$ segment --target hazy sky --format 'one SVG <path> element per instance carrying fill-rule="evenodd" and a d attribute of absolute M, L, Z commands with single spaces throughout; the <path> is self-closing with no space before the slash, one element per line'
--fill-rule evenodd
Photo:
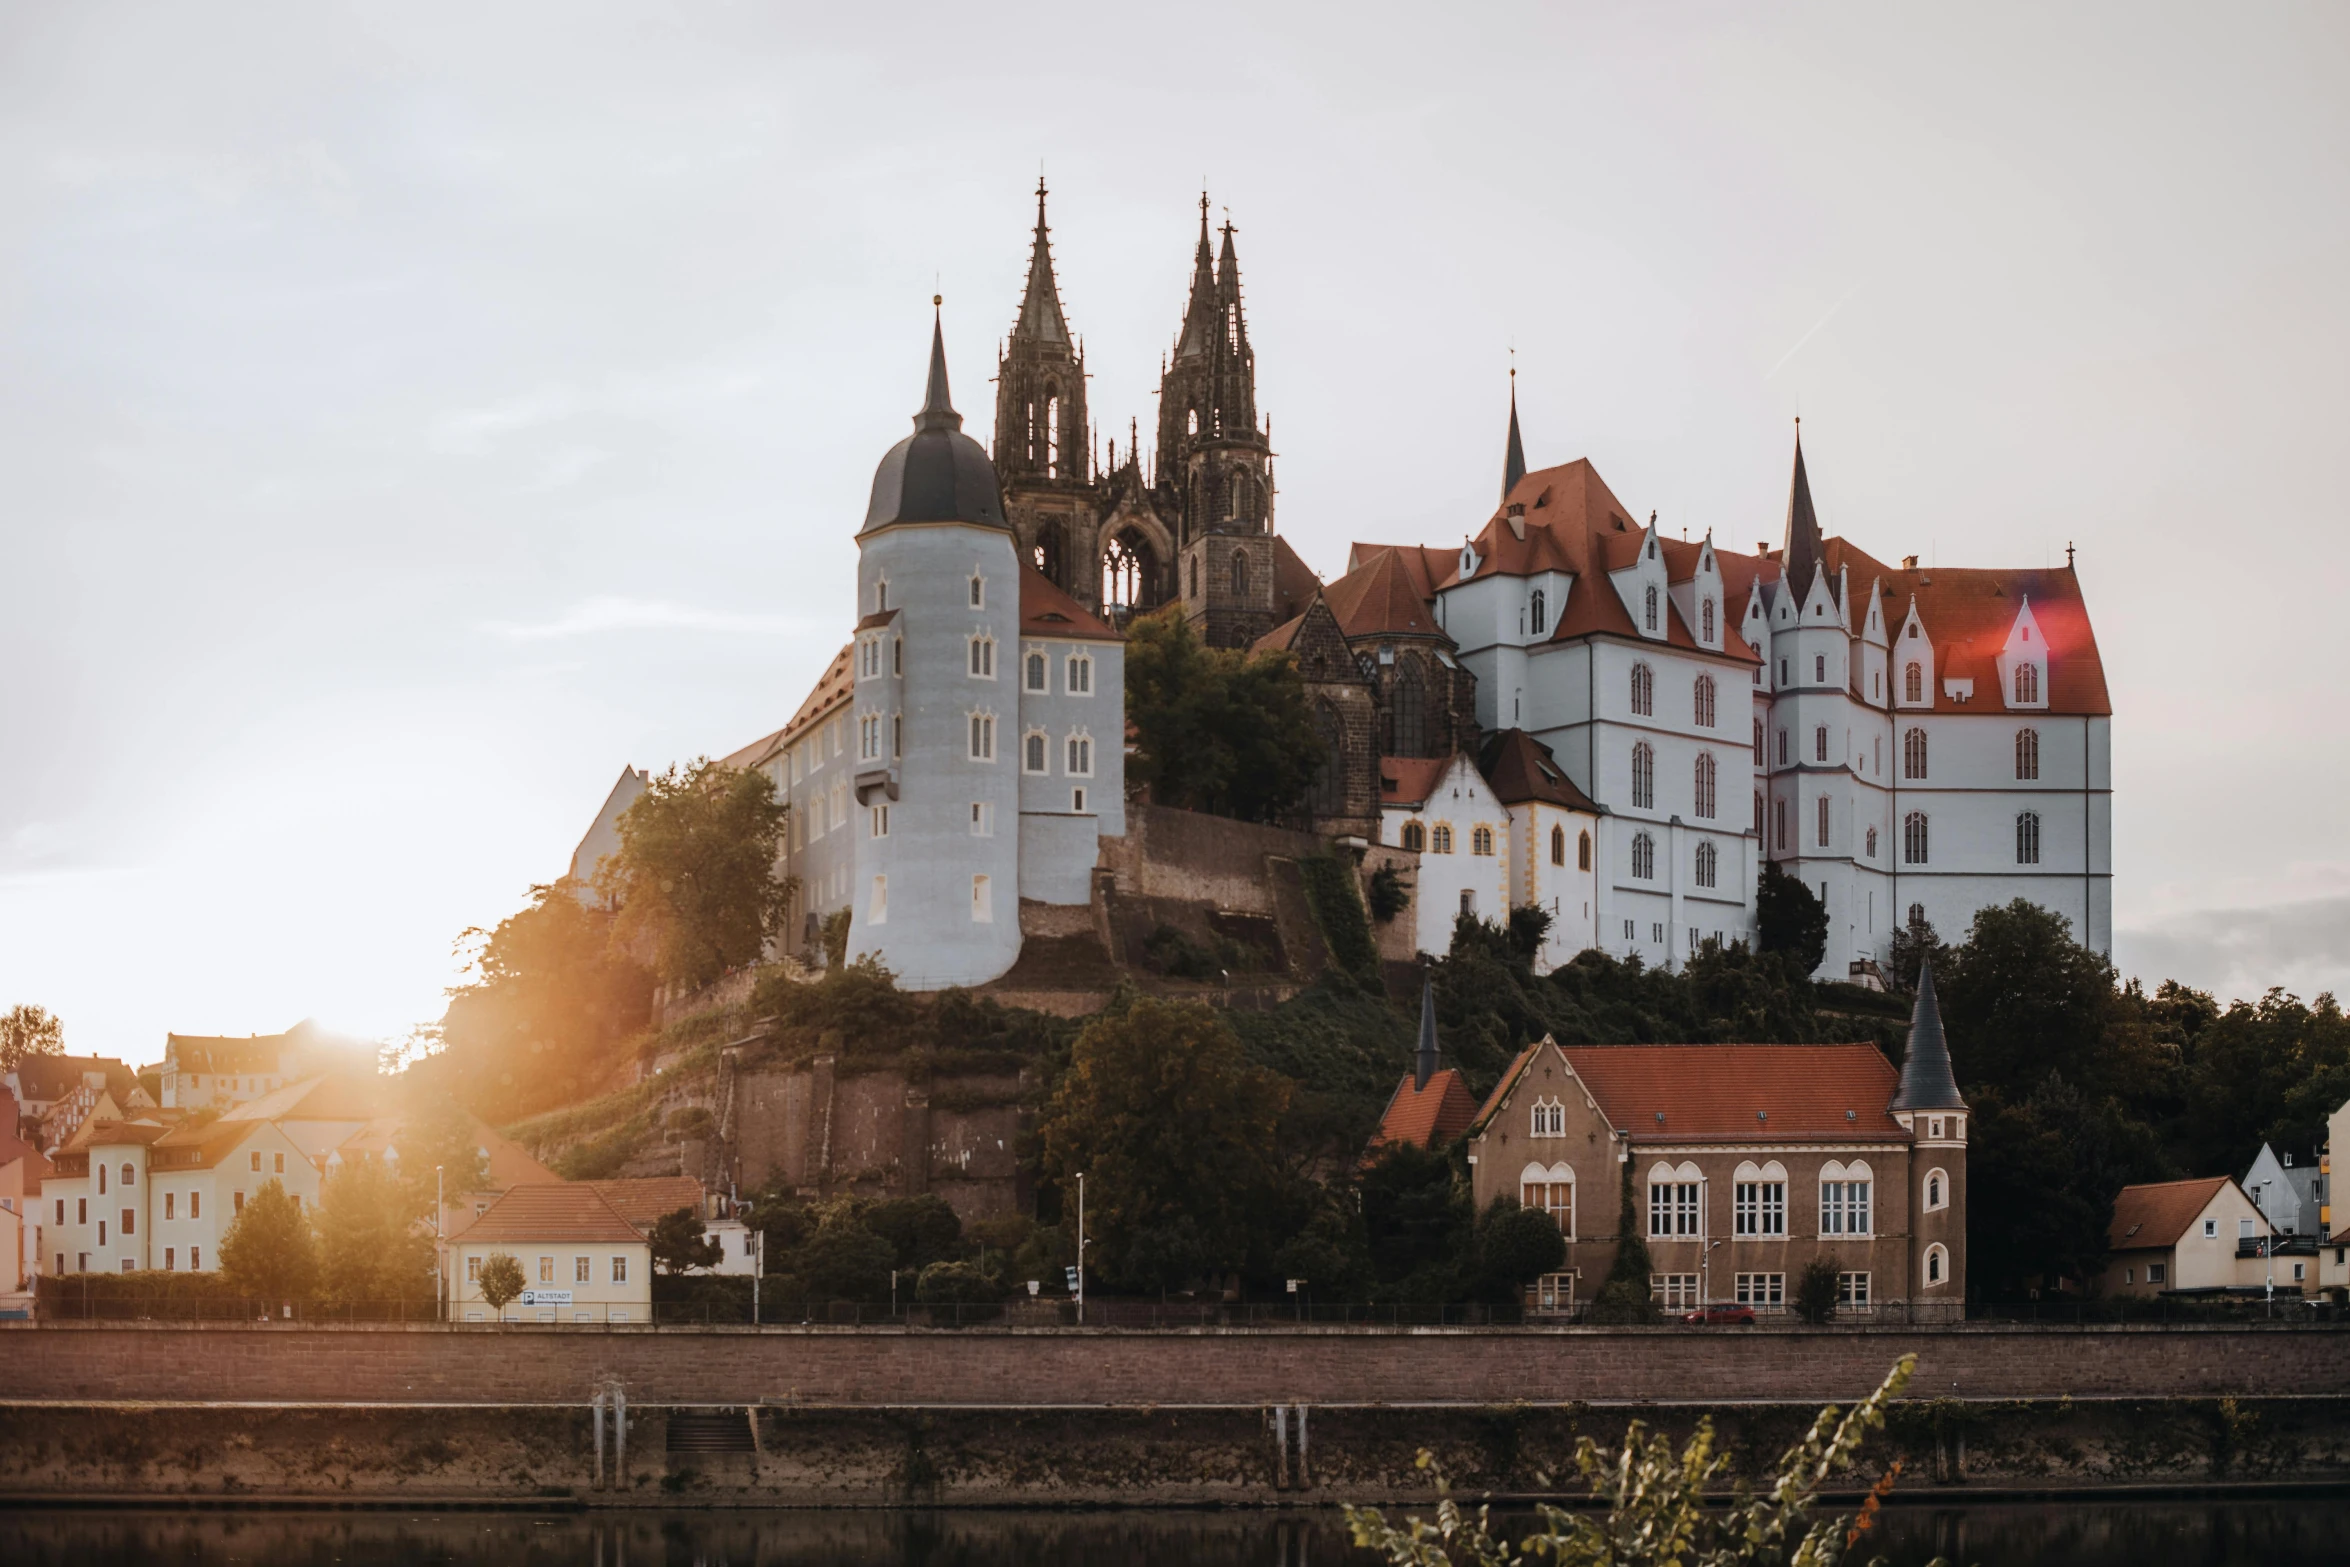
<path fill-rule="evenodd" d="M 72 1047 L 152 1060 L 166 1031 L 272 1032 L 305 1015 L 385 1038 L 438 1015 L 456 939 L 557 874 L 619 769 L 729 751 L 787 718 L 850 623 L 855 530 L 876 459 L 910 427 L 938 288 L 959 406 L 988 435 L 994 347 L 1017 307 L 1040 163 L 1052 183 L 1059 274 L 1105 437 L 1143 419 L 1182 305 L 1201 182 L 1237 226 L 1261 391 L 1279 449 L 1279 528 L 1326 575 L 1354 539 L 1452 541 L 1481 522 L 1497 488 L 1511 344 L 1533 463 L 1589 456 L 1628 503 L 1744 547 L 1781 533 L 1793 414 L 1801 412 L 1823 522 L 1878 555 L 2000 566 L 2078 559 L 2115 701 L 2117 960 L 2242 994 L 2350 980 L 2343 604 L 2350 571 L 2341 467 L 2350 415 L 2350 12 L 2340 7 L 1581 7 L 1110 7 L 112 6 L 81 0 L 0 11 L 0 991 L 60 1012 Z"/>

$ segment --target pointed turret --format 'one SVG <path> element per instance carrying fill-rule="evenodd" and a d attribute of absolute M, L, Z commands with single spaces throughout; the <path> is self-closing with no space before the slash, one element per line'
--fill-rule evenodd
<path fill-rule="evenodd" d="M 1930 960 L 1921 963 L 1917 994 L 1898 1089 L 1889 1107 L 1893 1111 L 1959 1109 L 1966 1107 L 1957 1087 L 1937 1003 Z"/>
<path fill-rule="evenodd" d="M 1194 360 L 1208 356 L 1217 338 L 1217 278 L 1210 244 L 1209 199 L 1204 190 L 1200 200 L 1200 228 L 1190 292 L 1175 351 L 1176 361 Z"/>
<path fill-rule="evenodd" d="M 961 431 L 962 420 L 951 401 L 943 341 L 943 318 L 935 317 L 924 404 L 913 420 L 914 432 L 886 453 L 876 471 L 862 535 L 900 523 L 963 522 L 998 528 L 1007 527 L 997 473 L 983 447 Z M 934 309 L 943 303 L 934 295 Z"/>
<path fill-rule="evenodd" d="M 1811 495 L 1800 437 L 1800 423 L 1798 419 L 1793 472 L 1784 546 L 1782 557 L 1784 582 L 1799 598 L 1808 592 L 1822 558 L 1823 542 Z"/>
<path fill-rule="evenodd" d="M 1415 1091 L 1424 1091 L 1438 1067 L 1438 1047 L 1433 1009 L 1432 983 L 1424 979 L 1423 995 L 1414 1081 Z"/>
<path fill-rule="evenodd" d="M 943 341 L 943 317 L 942 300 L 934 295 L 934 335 L 928 372 L 925 402 L 915 421 L 917 431 L 940 430 L 960 431 L 962 418 L 952 406 Z"/>
<path fill-rule="evenodd" d="M 1513 367 L 1510 373 L 1510 409 L 1505 457 L 1505 469 L 1502 487 L 1502 498 L 1505 502 L 1511 492 L 1524 477 L 1527 470 L 1520 430 L 1518 411 L 1515 396 L 1515 372 Z"/>
<path fill-rule="evenodd" d="M 1037 214 L 1027 286 L 1012 335 L 1015 341 L 1065 349 L 1072 341 L 1057 290 L 1046 218 L 1047 187 L 1041 176 L 1037 190 Z"/>

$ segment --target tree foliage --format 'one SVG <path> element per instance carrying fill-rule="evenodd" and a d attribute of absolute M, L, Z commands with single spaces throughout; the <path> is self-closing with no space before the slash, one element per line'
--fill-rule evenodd
<path fill-rule="evenodd" d="M 585 1098 L 611 1067 L 619 1044 L 644 1026 L 649 1016 L 653 975 L 613 943 L 613 915 L 582 899 L 587 889 L 567 879 L 533 887 L 529 904 L 488 931 L 470 930 L 465 937 L 477 944 L 468 981 L 452 990 L 440 1028 L 441 1052 L 423 1070 L 463 1104 L 502 1123 Z"/>
<path fill-rule="evenodd" d="M 1813 1257 L 1798 1275 L 1790 1303 L 1797 1315 L 1806 1323 L 1823 1324 L 1831 1319 L 1839 1302 L 1840 1282 L 1840 1264 L 1832 1255 L 1821 1254 Z"/>
<path fill-rule="evenodd" d="M 1762 952 L 1787 954 L 1804 973 L 1816 972 L 1825 957 L 1829 918 L 1825 905 L 1800 879 L 1782 873 L 1775 861 L 1764 861 L 1757 890 L 1757 941 Z"/>
<path fill-rule="evenodd" d="M 349 1162 L 325 1182 L 315 1219 L 321 1294 L 331 1301 L 356 1304 L 427 1298 L 432 1294 L 433 1245 L 412 1185 L 398 1178 L 375 1160 Z"/>
<path fill-rule="evenodd" d="M 657 1219 L 648 1236 L 651 1257 L 656 1273 L 674 1275 L 714 1266 L 723 1259 L 722 1244 L 708 1237 L 706 1224 L 689 1206 L 664 1215 Z"/>
<path fill-rule="evenodd" d="M 248 1298 L 271 1302 L 299 1302 L 312 1298 L 319 1279 L 319 1256 L 310 1221 L 298 1201 L 274 1178 L 250 1195 L 222 1238 L 219 1250 L 219 1269 L 227 1285 Z"/>
<path fill-rule="evenodd" d="M 1854 1517 L 1812 1518 L 1822 1487 L 1853 1466 L 1869 1432 L 1884 1427 L 1886 1408 L 1908 1383 L 1916 1357 L 1905 1355 L 1870 1398 L 1849 1412 L 1824 1407 L 1804 1437 L 1783 1453 L 1769 1486 L 1760 1493 L 1740 1474 L 1725 1502 L 1717 1493 L 1736 1474 L 1733 1454 L 1717 1449 L 1710 1418 L 1702 1420 L 1683 1450 L 1632 1421 L 1619 1451 L 1602 1450 L 1589 1436 L 1578 1441 L 1573 1464 L 1597 1506 L 1581 1512 L 1540 1503 L 1538 1525 L 1515 1545 L 1494 1533 L 1488 1509 L 1464 1512 L 1438 1473 L 1440 1498 L 1434 1523 L 1414 1516 L 1396 1528 L 1376 1509 L 1346 1508 L 1352 1540 L 1397 1567 L 1439 1567 L 1452 1563 L 1516 1567 L 1538 1562 L 1574 1567 L 1831 1567 L 1852 1560 L 1900 1469 L 1897 1463 L 1880 1479 Z M 1433 1469 L 1432 1454 L 1421 1451 L 1419 1468 Z"/>
<path fill-rule="evenodd" d="M 1653 1265 L 1639 1224 L 1632 1167 L 1628 1161 L 1620 1165 L 1620 1198 L 1617 1230 L 1618 1246 L 1611 1267 L 1594 1296 L 1588 1319 L 1599 1323 L 1622 1324 L 1653 1323 L 1661 1316 L 1652 1296 L 1651 1277 Z"/>
<path fill-rule="evenodd" d="M 1293 812 L 1316 776 L 1325 749 L 1311 719 L 1301 678 L 1291 654 L 1208 648 L 1176 604 L 1130 625 L 1125 660 L 1126 715 L 1138 748 L 1127 766 L 1130 781 L 1149 785 L 1155 802 L 1252 821 L 1277 821 Z"/>
<path fill-rule="evenodd" d="M 493 1313 L 503 1312 L 504 1307 L 520 1296 L 526 1287 L 525 1276 L 521 1265 L 515 1257 L 502 1252 L 493 1254 L 484 1260 L 475 1282 L 483 1298 Z"/>
<path fill-rule="evenodd" d="M 1478 1268 L 1483 1295 L 1495 1303 L 1516 1302 L 1522 1289 L 1542 1275 L 1558 1271 L 1566 1258 L 1566 1243 L 1556 1220 L 1546 1212 L 1522 1207 L 1513 1197 L 1498 1197 L 1481 1218 L 1477 1232 Z"/>
<path fill-rule="evenodd" d="M 1239 1041 L 1216 1013 L 1198 1004 L 1141 999 L 1121 1013 L 1099 1015 L 1077 1036 L 1068 1069 L 1039 1121 L 1043 1171 L 1073 1201 L 1079 1173 L 1087 1174 L 1088 1266 L 1134 1288 L 1178 1288 L 1208 1273 L 1243 1267 L 1270 1201 L 1284 1184 L 1271 1156 L 1277 1125 L 1291 1095 L 1289 1082 L 1249 1062 Z"/>
<path fill-rule="evenodd" d="M 663 982 L 689 988 L 707 984 L 732 968 L 759 962 L 770 940 L 783 933 L 792 891 L 789 880 L 775 874 L 788 812 L 767 773 L 734 769 L 703 758 L 688 768 L 673 766 L 653 779 L 617 821 L 620 849 L 600 867 L 595 884 L 619 908 L 614 934 L 625 950 L 644 954 Z"/>
<path fill-rule="evenodd" d="M 63 1050 L 63 1034 L 61 1020 L 39 1005 L 19 1004 L 0 1015 L 0 1073 L 13 1072 L 29 1056 L 61 1054 Z"/>

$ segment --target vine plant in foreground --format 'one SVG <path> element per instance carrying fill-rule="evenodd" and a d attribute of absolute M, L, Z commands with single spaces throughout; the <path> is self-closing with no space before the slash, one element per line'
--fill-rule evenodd
<path fill-rule="evenodd" d="M 1628 1426 L 1621 1451 L 1605 1452 L 1588 1436 L 1578 1442 L 1573 1462 L 1601 1508 L 1576 1513 L 1548 1503 L 1539 1507 L 1540 1526 L 1513 1546 L 1491 1534 L 1486 1506 L 1470 1514 L 1451 1498 L 1441 1472 L 1436 1520 L 1408 1517 L 1403 1528 L 1391 1526 L 1377 1509 L 1346 1508 L 1352 1539 L 1398 1567 L 1525 1567 L 1540 1562 L 1572 1567 L 1834 1567 L 1863 1560 L 1855 1555 L 1900 1470 L 1896 1461 L 1853 1516 L 1810 1520 L 1820 1486 L 1852 1464 L 1869 1429 L 1883 1427 L 1885 1406 L 1902 1391 L 1914 1368 L 1915 1356 L 1904 1356 L 1870 1398 L 1847 1413 L 1824 1407 L 1805 1436 L 1784 1454 L 1768 1490 L 1760 1494 L 1740 1480 L 1725 1506 L 1709 1503 L 1708 1490 L 1725 1474 L 1731 1459 L 1715 1449 L 1711 1420 L 1703 1420 L 1679 1454 L 1666 1435 L 1648 1436 L 1639 1421 Z M 1418 1466 L 1433 1469 L 1433 1456 L 1423 1449 Z"/>

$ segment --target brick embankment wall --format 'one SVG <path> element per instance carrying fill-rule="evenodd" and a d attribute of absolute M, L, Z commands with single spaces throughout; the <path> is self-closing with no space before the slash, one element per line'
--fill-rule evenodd
<path fill-rule="evenodd" d="M 2350 1341 L 2336 1335 L 2251 1329 L 1979 1328 L 1924 1330 L 1683 1329 L 1107 1331 L 670 1330 L 551 1327 L 408 1328 L 211 1327 L 148 1325 L 0 1326 L 9 1400 L 574 1404 L 615 1379 L 639 1405 L 775 1402 L 876 1407 L 1251 1406 L 1265 1405 L 1826 1402 L 1864 1395 L 1904 1353 L 1918 1356 L 1912 1396 L 1965 1400 L 2350 1396 Z"/>

